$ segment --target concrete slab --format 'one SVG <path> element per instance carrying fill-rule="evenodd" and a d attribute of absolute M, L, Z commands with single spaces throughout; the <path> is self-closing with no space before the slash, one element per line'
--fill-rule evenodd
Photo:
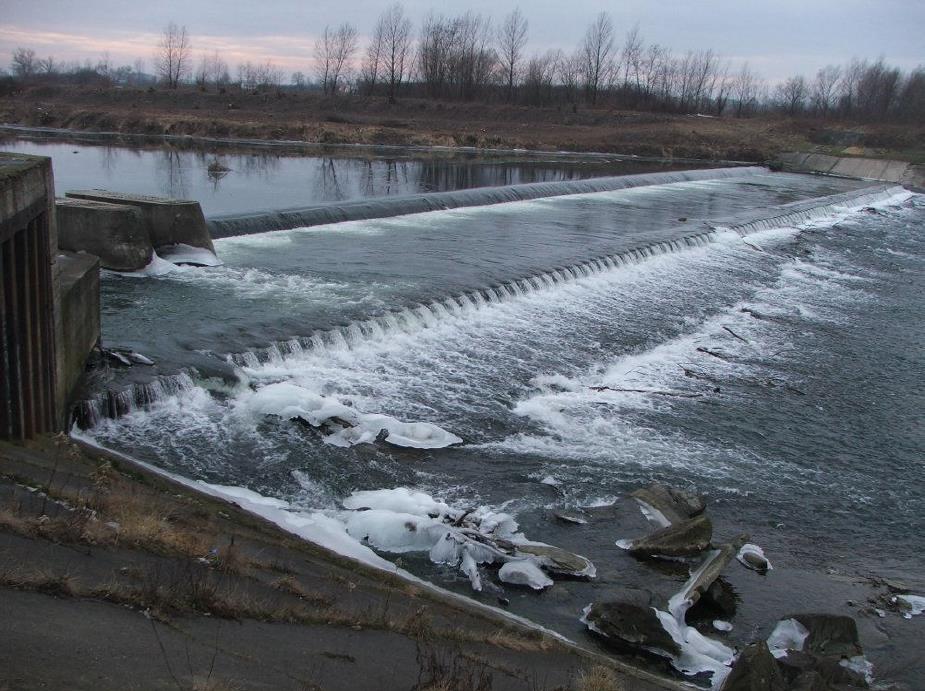
<path fill-rule="evenodd" d="M 98 256 L 103 268 L 119 271 L 137 271 L 147 266 L 153 259 L 154 249 L 149 237 L 148 229 L 140 211 L 134 206 L 74 198 L 58 198 L 56 202 L 56 214 L 60 249 L 75 252 L 87 252 Z"/>
<path fill-rule="evenodd" d="M 162 246 L 184 244 L 209 250 L 214 253 L 214 247 L 199 203 L 191 200 L 180 200 L 153 196 L 111 192 L 104 190 L 80 190 L 67 192 L 66 197 L 133 206 L 139 210 L 147 227 L 150 241 L 155 250 Z"/>

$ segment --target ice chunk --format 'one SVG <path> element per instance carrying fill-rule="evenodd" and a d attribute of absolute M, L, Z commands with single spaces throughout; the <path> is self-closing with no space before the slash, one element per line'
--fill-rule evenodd
<path fill-rule="evenodd" d="M 897 598 L 902 600 L 910 606 L 910 610 L 903 613 L 904 618 L 911 619 L 912 616 L 916 616 L 925 612 L 925 597 L 916 595 L 898 595 Z"/>
<path fill-rule="evenodd" d="M 482 591 L 482 585 L 477 562 L 470 550 L 468 544 L 463 547 L 460 569 L 469 579 L 473 590 L 478 591 Z"/>
<path fill-rule="evenodd" d="M 365 541 L 372 546 L 383 551 L 397 553 L 416 551 L 429 552 L 434 545 L 444 537 L 447 529 L 444 524 L 436 520 L 407 513 L 376 509 L 352 512 L 345 516 L 347 533 L 358 540 Z"/>
<path fill-rule="evenodd" d="M 380 509 L 436 518 L 450 513 L 451 509 L 447 504 L 436 500 L 428 494 L 403 487 L 399 488 L 368 491 L 355 491 L 343 501 L 343 507 L 353 510 L 362 509 Z"/>
<path fill-rule="evenodd" d="M 775 658 L 781 658 L 785 656 L 788 650 L 801 651 L 810 631 L 798 621 L 792 618 L 780 621 L 767 640 L 768 647 Z"/>
<path fill-rule="evenodd" d="M 732 623 L 726 621 L 720 620 L 715 620 L 712 622 L 714 628 L 719 631 L 726 632 L 732 631 L 733 627 Z"/>
<path fill-rule="evenodd" d="M 423 422 L 402 422 L 387 415 L 368 414 L 360 416 L 358 425 L 367 433 L 372 433 L 374 439 L 382 429 L 387 431 L 384 441 L 392 445 L 411 448 L 428 449 L 443 448 L 462 443 L 461 438 L 431 423 Z"/>
<path fill-rule="evenodd" d="M 873 681 L 873 664 L 862 655 L 858 655 L 850 658 L 844 658 L 839 661 L 840 665 L 864 678 L 869 686 Z"/>
<path fill-rule="evenodd" d="M 157 251 L 158 256 L 164 260 L 176 265 L 185 264 L 204 267 L 212 267 L 224 264 L 213 252 L 203 248 L 194 247 L 181 243 L 177 244 L 159 247 Z"/>
<path fill-rule="evenodd" d="M 338 418 L 349 424 L 355 424 L 359 417 L 355 410 L 342 404 L 335 399 L 322 396 L 300 386 L 284 382 L 267 385 L 243 400 L 243 407 L 253 415 L 277 415 L 285 419 L 301 418 L 313 426 L 318 426 L 333 418 Z"/>
<path fill-rule="evenodd" d="M 500 569 L 498 575 L 501 581 L 512 584 L 527 586 L 536 590 L 542 590 L 553 585 L 553 582 L 532 559 L 519 559 L 506 562 Z"/>

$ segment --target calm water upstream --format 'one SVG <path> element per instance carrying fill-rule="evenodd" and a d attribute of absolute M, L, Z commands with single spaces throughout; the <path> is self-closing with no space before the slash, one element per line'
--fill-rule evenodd
<path fill-rule="evenodd" d="M 215 146 L 205 148 L 175 143 L 150 144 L 143 147 L 96 141 L 36 137 L 29 139 L 0 133 L 0 150 L 52 157 L 57 195 L 63 196 L 68 190 L 98 188 L 114 191 L 168 196 L 199 201 L 206 216 L 267 209 L 276 209 L 316 203 L 548 181 L 578 180 L 596 176 L 626 174 L 691 167 L 661 163 L 625 161 L 604 158 L 578 159 L 570 156 L 458 152 L 427 153 L 423 151 L 359 147 L 317 147 L 307 151 L 263 146 Z M 227 170 L 210 169 L 211 164 L 219 164 Z"/>
<path fill-rule="evenodd" d="M 925 531 L 923 390 L 925 331 L 925 197 L 896 197 L 873 212 L 839 213 L 801 226 L 756 232 L 746 240 L 728 231 L 690 242 L 701 221 L 856 188 L 859 182 L 782 174 L 765 174 L 469 208 L 224 239 L 215 243 L 223 267 L 181 269 L 160 277 L 103 277 L 104 342 L 141 351 L 157 361 L 160 375 L 191 368 L 187 385 L 144 410 L 98 424 L 87 432 L 99 442 L 187 476 L 284 499 L 303 511 L 334 511 L 351 491 L 412 486 L 456 506 L 488 505 L 512 513 L 526 535 L 586 555 L 598 566 L 597 580 L 560 582 L 542 595 L 503 586 L 512 610 L 593 646 L 578 619 L 583 606 L 632 586 L 674 593 L 688 573 L 636 562 L 613 544 L 635 523 L 617 508 L 577 527 L 553 521 L 551 511 L 607 504 L 639 485 L 659 481 L 706 493 L 719 539 L 748 531 L 776 566 L 766 577 L 729 565 L 726 575 L 741 599 L 728 642 L 738 646 L 768 633 L 777 619 L 793 611 L 820 610 L 856 615 L 877 679 L 916 685 L 925 673 L 925 617 L 877 619 L 845 604 L 866 593 L 856 577 L 875 573 L 905 581 L 921 594 L 925 589 L 920 537 Z M 378 444 L 334 447 L 300 425 L 245 414 L 252 390 L 286 381 L 367 412 L 436 424 L 464 439 L 462 446 L 424 451 L 398 450 Z M 143 170 L 147 181 L 125 174 L 126 185 L 170 178 L 156 164 L 164 152 L 108 154 L 91 146 L 76 154 L 55 153 L 55 162 L 92 158 L 102 186 L 129 169 Z M 482 184 L 506 184 L 545 175 L 582 176 L 590 170 L 536 162 L 513 169 L 453 159 Z M 279 160 L 256 186 L 265 191 L 298 167 L 313 190 L 323 189 L 324 160 Z M 471 592 L 459 572 L 414 553 L 401 555 L 405 568 L 449 588 Z M 347 194 L 361 194 L 364 168 L 379 180 L 392 163 L 375 159 L 345 162 L 338 176 Z M 664 251 L 623 265 L 601 261 L 607 255 L 658 241 Z M 199 179 L 184 197 L 210 187 L 199 158 L 183 153 L 188 180 Z M 410 190 L 438 189 L 420 161 L 407 161 Z M 249 189 L 250 208 L 275 206 L 279 197 Z M 600 387 L 685 392 L 688 397 L 593 389 Z M 494 605 L 500 592 L 494 585 L 474 596 Z M 571 268 L 589 261 L 595 272 Z"/>

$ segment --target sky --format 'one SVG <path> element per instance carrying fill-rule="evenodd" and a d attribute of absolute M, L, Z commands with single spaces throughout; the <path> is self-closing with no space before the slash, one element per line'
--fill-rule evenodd
<path fill-rule="evenodd" d="M 810 76 L 826 64 L 883 56 L 889 63 L 908 70 L 925 63 L 925 0 L 610 0 L 566 0 L 562 2 L 515 0 L 429 0 L 404 0 L 403 5 L 416 25 L 431 11 L 451 16 L 468 10 L 491 16 L 496 24 L 518 5 L 529 21 L 529 53 L 555 49 L 570 51 L 579 43 L 587 26 L 601 10 L 611 14 L 619 40 L 637 23 L 645 41 L 669 46 L 677 52 L 711 48 L 736 65 L 748 60 L 750 67 L 771 84 L 798 73 Z M 151 72 L 155 47 L 161 32 L 170 20 L 187 27 L 195 52 L 219 50 L 233 69 L 238 62 L 271 60 L 287 73 L 298 70 L 311 74 L 313 41 L 326 27 L 346 21 L 356 25 L 362 41 L 388 0 L 59 0 L 0 0 L 0 68 L 8 67 L 13 50 L 19 46 L 33 48 L 41 58 L 52 54 L 58 61 L 97 61 L 105 51 L 116 66 L 144 59 Z"/>

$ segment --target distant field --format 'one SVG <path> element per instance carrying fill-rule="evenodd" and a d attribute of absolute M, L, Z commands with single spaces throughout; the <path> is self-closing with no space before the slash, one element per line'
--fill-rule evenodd
<path fill-rule="evenodd" d="M 2 123 L 130 133 L 191 135 L 213 137 L 298 140 L 307 142 L 463 146 L 609 152 L 641 155 L 755 161 L 768 160 L 781 151 L 816 151 L 833 154 L 873 156 L 925 162 L 925 127 L 838 122 L 766 116 L 744 119 L 627 111 L 605 108 L 534 107 L 473 102 L 436 102 L 408 98 L 390 106 L 384 99 L 348 96 L 334 98 L 308 93 L 205 93 L 191 89 L 172 91 L 115 88 L 111 89 L 41 86 L 0 98 L 0 119 Z"/>

